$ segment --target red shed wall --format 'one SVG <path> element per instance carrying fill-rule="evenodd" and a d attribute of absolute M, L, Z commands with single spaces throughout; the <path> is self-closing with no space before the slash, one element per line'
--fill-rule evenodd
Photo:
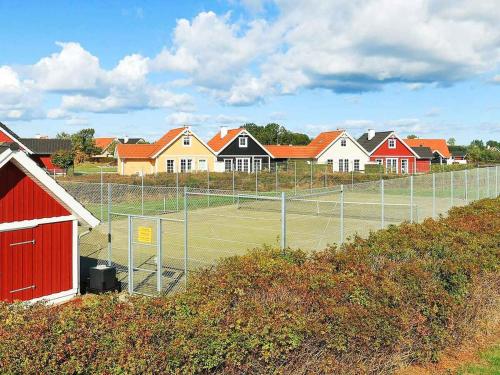
<path fill-rule="evenodd" d="M 431 161 L 427 159 L 417 159 L 416 164 L 417 165 L 416 170 L 417 173 L 423 173 L 430 172 L 431 166 Z"/>
<path fill-rule="evenodd" d="M 60 170 L 61 168 L 53 164 L 51 159 L 51 155 L 33 155 L 32 158 L 41 168 L 47 169 L 50 171 L 55 169 L 56 170 Z"/>
<path fill-rule="evenodd" d="M 388 147 L 388 140 L 385 140 L 380 147 L 373 152 L 372 156 L 414 156 L 414 155 L 399 139 L 395 138 L 396 142 L 396 148 L 393 149 Z"/>
<path fill-rule="evenodd" d="M 0 232 L 0 281 L 0 300 L 11 302 L 15 300 L 27 300 L 73 289 L 72 280 L 73 274 L 72 261 L 73 241 L 72 232 L 73 228 L 72 221 L 39 225 L 35 228 L 4 232 Z M 17 246 L 9 246 L 14 243 L 35 240 L 34 244 L 29 244 Z M 34 287 L 13 293 L 11 291 L 32 285 Z"/>
<path fill-rule="evenodd" d="M 2 131 L 0 129 L 0 143 L 10 143 L 15 141 L 9 136 Z"/>
<path fill-rule="evenodd" d="M 62 216 L 66 216 L 70 214 L 64 207 L 27 176 L 13 164 L 9 162 L 0 171 L 0 201 L 0 223 Z"/>

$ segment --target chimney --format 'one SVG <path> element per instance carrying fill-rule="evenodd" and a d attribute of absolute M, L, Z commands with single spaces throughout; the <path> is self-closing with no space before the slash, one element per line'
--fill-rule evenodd
<path fill-rule="evenodd" d="M 36 140 L 37 139 L 41 139 L 42 137 L 42 135 L 38 133 L 38 134 L 35 135 Z"/>
<path fill-rule="evenodd" d="M 375 130 L 373 129 L 368 129 L 368 140 L 372 140 L 374 138 L 375 134 Z"/>
<path fill-rule="evenodd" d="M 124 138 L 124 142 L 125 144 L 128 143 L 129 139 L 127 135 L 125 135 Z"/>
<path fill-rule="evenodd" d="M 223 125 L 220 129 L 220 137 L 223 138 L 227 135 L 228 131 L 228 128 L 224 126 Z"/>

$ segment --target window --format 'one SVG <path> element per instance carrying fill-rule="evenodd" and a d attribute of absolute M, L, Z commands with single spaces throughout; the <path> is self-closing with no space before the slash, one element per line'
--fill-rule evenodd
<path fill-rule="evenodd" d="M 354 159 L 354 171 L 360 171 L 360 160 L 358 159 Z"/>
<path fill-rule="evenodd" d="M 181 159 L 181 166 L 180 168 L 182 173 L 186 172 L 190 172 L 192 169 L 192 160 L 190 159 Z"/>
<path fill-rule="evenodd" d="M 250 170 L 250 159 L 248 158 L 237 158 L 236 161 L 236 170 L 242 172 L 249 172 Z"/>
<path fill-rule="evenodd" d="M 183 138 L 183 145 L 186 146 L 191 146 L 191 136 L 189 135 L 185 135 Z"/>
<path fill-rule="evenodd" d="M 341 147 L 346 147 L 347 143 L 346 138 L 342 138 L 341 141 Z"/>
<path fill-rule="evenodd" d="M 397 167 L 398 163 L 398 159 L 396 158 L 387 158 L 386 161 L 386 172 L 389 173 L 396 173 L 398 172 Z"/>
<path fill-rule="evenodd" d="M 225 171 L 228 172 L 233 170 L 233 166 L 232 159 L 225 159 L 224 161 Z"/>
<path fill-rule="evenodd" d="M 377 159 L 375 160 L 376 164 L 381 165 L 383 164 L 383 160 L 381 159 Z"/>
<path fill-rule="evenodd" d="M 174 173 L 174 160 L 170 159 L 169 158 L 166 162 L 166 172 L 169 173 Z"/>
<path fill-rule="evenodd" d="M 408 160 L 406 159 L 402 159 L 401 162 L 401 173 L 406 174 L 408 173 Z"/>
<path fill-rule="evenodd" d="M 348 159 L 344 159 L 344 172 L 349 172 L 349 161 Z"/>
<path fill-rule="evenodd" d="M 239 146 L 240 148 L 244 147 L 248 147 L 248 137 L 239 137 Z"/>
<path fill-rule="evenodd" d="M 388 140 L 388 147 L 391 149 L 395 149 L 396 147 L 396 140 L 393 138 L 392 138 Z"/>
<path fill-rule="evenodd" d="M 254 159 L 254 171 L 261 171 L 262 169 L 262 160 L 260 159 Z"/>
<path fill-rule="evenodd" d="M 339 172 L 343 172 L 344 170 L 344 159 L 339 159 Z"/>
<path fill-rule="evenodd" d="M 198 162 L 198 166 L 200 171 L 206 171 L 207 169 L 207 160 L 203 159 L 200 159 Z"/>
<path fill-rule="evenodd" d="M 334 170 L 333 169 L 334 162 L 333 159 L 327 159 L 327 164 L 330 170 Z"/>

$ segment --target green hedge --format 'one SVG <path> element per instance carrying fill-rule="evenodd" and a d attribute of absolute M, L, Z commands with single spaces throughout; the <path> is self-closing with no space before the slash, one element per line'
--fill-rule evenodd
<path fill-rule="evenodd" d="M 9 305 L 0 305 L 0 367 L 3 373 L 205 373 L 390 373 L 400 365 L 437 360 L 442 349 L 455 344 L 474 331 L 486 316 L 493 317 L 499 314 L 500 277 L 499 273 L 500 199 L 480 201 L 468 206 L 451 210 L 448 217 L 413 225 L 405 224 L 371 234 L 367 239 L 355 238 L 340 249 L 333 247 L 309 256 L 298 250 L 282 254 L 271 249 L 254 250 L 243 256 L 227 258 L 212 270 L 205 270 L 192 279 L 188 292 L 169 297 L 148 298 L 113 295 L 88 296 L 71 303 L 57 307 Z"/>

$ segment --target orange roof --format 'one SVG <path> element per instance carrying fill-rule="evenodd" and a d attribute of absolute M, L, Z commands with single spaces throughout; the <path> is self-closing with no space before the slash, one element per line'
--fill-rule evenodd
<path fill-rule="evenodd" d="M 131 158 L 150 159 L 163 148 L 170 143 L 177 137 L 187 128 L 184 127 L 169 130 L 168 132 L 153 144 L 118 144 L 117 151 L 118 155 L 122 158 Z"/>
<path fill-rule="evenodd" d="M 95 143 L 95 145 L 104 151 L 107 147 L 108 148 L 111 144 L 116 138 L 110 137 L 102 137 L 100 138 L 96 138 L 94 139 Z"/>
<path fill-rule="evenodd" d="M 432 152 L 438 151 L 442 156 L 446 158 L 450 158 L 451 154 L 449 150 L 445 139 L 421 139 L 418 138 L 414 139 L 405 139 L 404 141 L 408 146 L 413 147 L 426 147 L 430 148 Z"/>
<path fill-rule="evenodd" d="M 221 137 L 221 133 L 219 132 L 209 141 L 208 142 L 208 146 L 217 153 L 219 151 L 224 147 L 235 137 L 243 130 L 246 130 L 243 128 L 237 128 L 235 129 L 229 129 L 227 130 L 227 134 L 223 137 Z"/>
<path fill-rule="evenodd" d="M 287 158 L 298 159 L 311 159 L 316 155 L 315 150 L 307 146 L 282 145 L 265 145 L 264 147 L 276 158 L 283 159 Z"/>
<path fill-rule="evenodd" d="M 265 146 L 274 157 L 279 158 L 291 158 L 296 159 L 300 158 L 311 159 L 316 157 L 327 147 L 341 135 L 345 131 L 341 130 L 323 132 L 311 141 L 309 145 L 305 146 L 279 145 L 267 145 Z"/>

